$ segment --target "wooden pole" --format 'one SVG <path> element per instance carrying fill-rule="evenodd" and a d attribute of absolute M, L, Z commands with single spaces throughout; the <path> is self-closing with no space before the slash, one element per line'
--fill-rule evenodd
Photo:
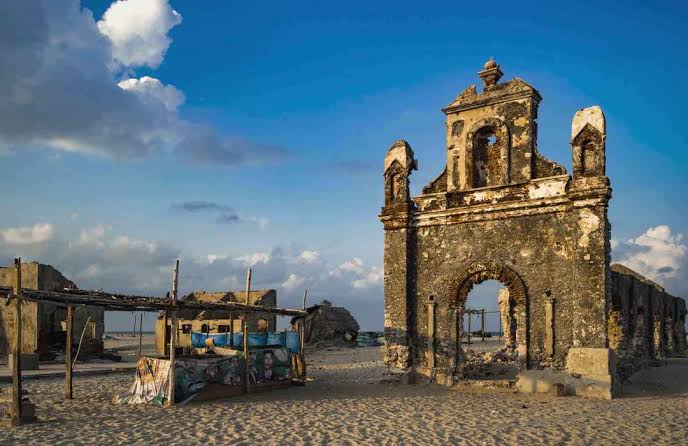
<path fill-rule="evenodd" d="M 65 399 L 73 399 L 73 389 L 72 385 L 73 371 L 72 348 L 73 338 L 73 314 L 74 312 L 72 304 L 67 307 L 66 324 L 66 337 L 65 364 L 66 368 L 65 375 Z"/>
<path fill-rule="evenodd" d="M 144 314 L 143 311 L 140 315 L 139 330 L 139 344 L 138 355 L 140 358 L 142 351 L 142 326 Z"/>
<path fill-rule="evenodd" d="M 175 365 L 176 349 L 177 327 L 178 323 L 177 318 L 177 310 L 172 311 L 171 327 L 170 350 L 169 390 L 168 395 L 168 406 L 173 406 L 175 397 Z M 177 259 L 174 268 L 172 286 L 172 300 L 175 305 L 177 302 L 178 284 L 179 264 L 179 259 Z"/>
<path fill-rule="evenodd" d="M 482 341 L 484 344 L 485 340 L 485 311 L 483 308 L 481 311 L 481 333 Z"/>
<path fill-rule="evenodd" d="M 22 281 L 21 274 L 21 258 L 15 258 L 15 262 L 14 311 L 14 326 L 12 342 L 12 348 L 13 362 L 12 369 L 13 389 L 12 410 L 13 410 L 11 422 L 13 426 L 19 425 L 21 420 L 22 402 L 21 362 L 22 327 L 21 312 Z"/>
<path fill-rule="evenodd" d="M 231 311 L 229 313 L 230 319 L 229 323 L 230 327 L 229 326 L 230 335 L 229 344 L 230 348 L 234 348 L 234 335 L 233 337 L 234 331 L 234 313 L 235 312 Z"/>
<path fill-rule="evenodd" d="M 302 374 L 301 378 L 304 383 L 306 382 L 306 366 L 305 343 L 305 329 L 306 317 L 304 316 L 301 321 L 299 325 L 300 345 L 300 353 L 302 369 Z M 305 312 L 308 291 L 305 288 L 303 297 L 302 308 Z"/>
<path fill-rule="evenodd" d="M 83 327 L 76 353 L 72 361 L 72 373 L 74 369 L 75 365 L 79 355 L 83 340 L 84 336 L 89 324 L 91 317 L 92 316 L 88 316 L 87 320 Z"/>
<path fill-rule="evenodd" d="M 250 370 L 249 366 L 248 345 L 248 312 L 244 311 L 243 326 L 243 350 L 245 361 L 245 390 L 247 394 L 249 391 L 249 386 Z M 251 285 L 251 270 L 250 267 L 247 271 L 246 284 L 246 291 L 245 304 L 249 306 L 249 300 Z"/>
<path fill-rule="evenodd" d="M 168 327 L 168 311 L 166 310 L 164 311 L 163 332 L 163 348 L 162 355 L 164 355 L 168 354 L 168 343 L 167 339 Z M 156 338 L 156 342 L 157 344 L 157 340 Z"/>
<path fill-rule="evenodd" d="M 472 310 L 469 309 L 467 313 L 468 315 L 468 332 L 467 337 L 468 335 L 467 341 L 468 345 L 471 345 L 471 324 L 472 314 Z"/>

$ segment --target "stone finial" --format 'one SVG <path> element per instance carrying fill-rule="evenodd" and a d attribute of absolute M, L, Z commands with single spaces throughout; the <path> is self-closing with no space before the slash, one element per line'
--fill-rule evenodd
<path fill-rule="evenodd" d="M 384 170 L 386 171 L 396 159 L 400 164 L 406 171 L 417 170 L 417 161 L 414 157 L 414 153 L 409 144 L 404 140 L 399 140 L 392 145 L 388 151 L 384 161 Z"/>
<path fill-rule="evenodd" d="M 606 135 L 606 120 L 604 114 L 599 106 L 595 105 L 590 107 L 579 110 L 576 112 L 572 122 L 571 141 L 575 139 L 582 130 L 588 124 L 600 132 L 601 135 Z"/>
<path fill-rule="evenodd" d="M 488 89 L 495 85 L 503 75 L 503 73 L 500 69 L 499 65 L 494 61 L 491 57 L 484 65 L 484 69 L 476 74 L 483 80 L 485 90 Z"/>

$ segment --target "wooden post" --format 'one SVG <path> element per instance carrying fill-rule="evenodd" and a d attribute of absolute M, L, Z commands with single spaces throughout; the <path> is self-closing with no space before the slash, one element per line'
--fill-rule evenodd
<path fill-rule="evenodd" d="M 481 312 L 481 339 L 484 344 L 485 341 L 485 309 L 482 309 Z"/>
<path fill-rule="evenodd" d="M 68 305 L 66 319 L 66 339 L 65 362 L 66 369 L 65 374 L 65 399 L 73 399 L 73 389 L 72 385 L 73 371 L 72 348 L 73 340 L 73 315 L 74 311 L 72 305 Z"/>
<path fill-rule="evenodd" d="M 178 323 L 177 318 L 177 312 L 175 308 L 172 312 L 170 346 L 170 358 L 169 381 L 168 404 L 170 407 L 174 405 L 175 393 L 175 367 L 176 347 L 177 327 Z M 172 296 L 173 304 L 176 305 L 177 301 L 179 265 L 179 259 L 177 259 L 174 268 L 172 286 Z"/>
<path fill-rule="evenodd" d="M 299 324 L 300 346 L 300 354 L 302 369 L 302 374 L 301 378 L 304 383 L 306 382 L 306 377 L 307 373 L 306 368 L 305 342 L 305 330 L 306 316 L 304 316 L 301 321 L 301 324 Z M 305 288 L 303 297 L 302 308 L 305 312 L 308 291 Z"/>
<path fill-rule="evenodd" d="M 163 356 L 169 354 L 168 349 L 168 342 L 167 338 L 168 328 L 168 311 L 166 310 L 164 311 L 163 332 L 163 349 L 162 354 Z M 156 337 L 156 344 L 157 342 L 157 335 Z M 170 336 L 171 338 L 171 333 Z"/>
<path fill-rule="evenodd" d="M 250 373 L 248 345 L 248 311 L 244 311 L 243 326 L 243 350 L 245 361 L 245 390 L 248 394 L 250 385 L 249 383 Z M 251 285 L 251 271 L 250 267 L 247 271 L 246 284 L 246 292 L 245 303 L 247 307 L 249 305 L 249 301 Z"/>
<path fill-rule="evenodd" d="M 13 426 L 19 425 L 21 420 L 22 404 L 21 360 L 22 329 L 21 310 L 22 285 L 21 270 L 21 258 L 15 258 L 14 312 L 14 326 L 12 342 L 13 367 L 12 368 L 13 389 L 12 396 L 12 417 L 11 422 Z"/>
<path fill-rule="evenodd" d="M 233 337 L 234 331 L 234 315 L 233 311 L 230 311 L 229 316 L 229 330 L 231 334 L 230 335 L 229 344 L 230 348 L 234 348 L 234 335 Z"/>
<path fill-rule="evenodd" d="M 139 344 L 138 355 L 140 358 L 142 351 L 142 331 L 143 315 L 144 317 L 143 311 L 140 315 L 139 330 Z"/>

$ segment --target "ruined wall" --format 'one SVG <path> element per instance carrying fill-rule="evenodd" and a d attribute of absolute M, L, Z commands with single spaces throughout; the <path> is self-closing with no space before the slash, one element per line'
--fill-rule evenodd
<path fill-rule="evenodd" d="M 618 370 L 622 379 L 630 377 L 634 372 L 660 358 L 686 354 L 686 333 L 685 329 L 686 307 L 686 300 L 670 295 L 664 288 L 624 266 L 615 263 L 612 267 L 612 303 L 609 315 L 609 331 L 610 347 L 616 351 L 619 362 Z"/>
<path fill-rule="evenodd" d="M 514 348 L 522 368 L 542 367 L 565 368 L 568 352 L 573 347 L 608 348 L 607 311 L 611 301 L 610 248 L 610 225 L 606 214 L 611 191 L 604 167 L 605 123 L 600 107 L 589 108 L 575 115 L 571 137 L 574 177 L 567 176 L 563 167 L 541 156 L 537 150 L 537 108 L 541 98 L 537 91 L 519 78 L 500 84 L 502 72 L 491 60 L 479 74 L 485 84 L 482 93 L 471 85 L 443 110 L 447 116 L 447 165 L 443 172 L 415 198 L 408 196 L 408 177 L 417 165 L 409 144 L 400 140 L 390 148 L 385 159 L 385 203 L 380 216 L 385 228 L 385 326 L 387 363 L 402 367 L 411 363 L 434 376 L 452 376 L 462 360 L 457 338 L 459 314 L 473 285 L 488 279 L 500 280 L 508 289 L 516 326 Z M 403 355 L 408 350 L 411 361 Z"/>
<path fill-rule="evenodd" d="M 207 332 L 211 334 L 223 333 L 225 329 L 235 333 L 241 332 L 244 314 L 236 310 L 233 315 L 233 325 L 228 312 L 214 311 L 197 311 L 183 310 L 178 314 L 178 330 L 177 343 L 178 347 L 191 348 L 191 332 Z M 245 302 L 246 292 L 222 292 L 208 293 L 199 291 L 183 298 L 205 302 Z M 169 333 L 171 325 L 171 318 L 165 318 L 163 311 L 157 319 L 155 327 L 156 341 L 156 351 L 162 355 L 168 354 L 169 338 Z M 255 312 L 248 315 L 248 328 L 249 332 L 264 331 L 276 331 L 276 314 Z M 251 292 L 249 300 L 251 304 L 268 308 L 277 306 L 276 290 L 256 290 Z"/>
<path fill-rule="evenodd" d="M 467 269 L 475 265 L 483 265 L 486 278 L 499 280 L 503 283 L 509 280 L 498 271 L 505 267 L 516 273 L 527 289 L 525 300 L 517 312 L 525 312 L 527 328 L 525 349 L 531 366 L 551 361 L 562 367 L 569 347 L 577 344 L 601 347 L 605 347 L 604 309 L 592 316 L 584 315 L 581 304 L 593 305 L 597 299 L 604 301 L 605 289 L 601 286 L 588 288 L 588 284 L 603 284 L 603 270 L 597 273 L 584 271 L 576 265 L 585 261 L 578 245 L 577 229 L 582 213 L 593 212 L 586 208 L 583 212 L 575 209 L 542 215 L 529 215 L 513 218 L 430 226 L 418 228 L 415 249 L 419 254 L 411 278 L 415 284 L 414 295 L 418 296 L 415 307 L 417 331 L 413 342 L 418 346 L 416 359 L 419 364 L 427 363 L 427 342 L 424 338 L 428 325 L 426 304 L 430 296 L 434 296 L 436 308 L 436 367 L 450 367 L 455 353 L 455 316 L 451 311 L 461 304 L 457 291 L 462 282 L 468 278 Z M 545 355 L 545 305 L 548 298 L 555 299 L 554 325 L 556 329 L 555 346 L 552 358 Z M 595 258 L 604 257 L 604 226 L 600 223 L 589 236 L 589 244 L 596 245 Z M 507 242 L 497 234 L 520 234 Z M 574 333 L 574 327 L 580 328 L 580 324 L 585 324 L 585 328 Z"/>
<path fill-rule="evenodd" d="M 27 302 L 22 307 L 22 351 L 44 353 L 53 348 L 64 349 L 65 335 L 66 309 L 50 304 Z M 97 307 L 77 307 L 74 313 L 74 324 L 75 342 L 77 342 L 87 321 L 89 325 L 85 332 L 82 350 L 83 354 L 97 354 L 103 351 L 104 317 L 104 311 Z M 30 262 L 21 264 L 22 272 L 22 287 L 39 290 L 57 290 L 65 288 L 76 288 L 75 284 L 50 265 L 44 265 L 37 262 Z M 8 354 L 11 332 L 14 322 L 14 312 L 11 306 L 2 305 L 0 313 L 0 354 Z M 14 286 L 15 267 L 2 267 L 0 271 L 0 284 L 7 286 Z"/>

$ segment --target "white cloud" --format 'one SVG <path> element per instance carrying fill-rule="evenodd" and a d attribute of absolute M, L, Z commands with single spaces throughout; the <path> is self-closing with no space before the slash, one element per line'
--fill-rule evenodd
<path fill-rule="evenodd" d="M 50 240 L 53 236 L 53 226 L 48 223 L 37 223 L 32 226 L 24 227 L 17 227 L 0 230 L 0 234 L 7 245 L 22 245 L 39 244 Z"/>
<path fill-rule="evenodd" d="M 298 258 L 304 262 L 307 263 L 312 263 L 316 262 L 320 260 L 320 254 L 316 251 L 308 250 L 304 250 L 299 254 Z"/>
<path fill-rule="evenodd" d="M 637 238 L 630 239 L 624 243 L 618 243 L 614 251 L 615 260 L 633 269 L 651 279 L 661 283 L 667 279 L 676 277 L 688 251 L 688 247 L 682 243 L 683 234 L 672 234 L 671 228 L 666 225 L 660 225 L 649 229 Z"/>
<path fill-rule="evenodd" d="M 381 268 L 377 267 L 372 267 L 368 272 L 364 274 L 362 278 L 353 280 L 352 284 L 353 288 L 360 289 L 364 289 L 383 284 L 382 283 L 383 277 L 383 273 Z"/>
<path fill-rule="evenodd" d="M 228 256 L 223 254 L 209 254 L 206 256 L 209 264 L 211 264 L 215 262 L 217 260 L 224 260 L 228 258 Z"/>
<path fill-rule="evenodd" d="M 148 66 L 156 69 L 162 62 L 171 42 L 168 32 L 182 22 L 182 16 L 172 8 L 167 0 L 119 0 L 112 3 L 97 24 L 98 28 L 112 43 L 113 58 L 125 66 Z"/>
<path fill-rule="evenodd" d="M 100 247 L 104 246 L 105 227 L 102 225 L 98 225 L 94 227 L 86 229 L 86 228 L 81 231 L 77 244 L 78 246 L 91 245 Z"/>
<path fill-rule="evenodd" d="M 343 263 L 339 266 L 339 270 L 347 272 L 351 272 L 360 274 L 364 272 L 363 265 L 363 261 L 359 258 L 354 258 Z"/>
<path fill-rule="evenodd" d="M 218 252 L 200 256 L 193 253 L 183 253 L 176 247 L 158 240 L 148 240 L 128 234 L 118 233 L 109 226 L 98 225 L 86 228 L 72 237 L 56 232 L 49 243 L 10 246 L 0 238 L 0 264 L 10 264 L 13 257 L 20 256 L 26 261 L 36 260 L 54 266 L 83 289 L 99 289 L 147 295 L 163 296 L 170 288 L 174 259 L 181 258 L 179 286 L 181 295 L 194 290 L 241 290 L 245 287 L 246 268 L 253 268 L 252 287 L 257 288 L 273 288 L 277 290 L 279 306 L 300 308 L 303 290 L 309 289 L 308 305 L 326 299 L 350 309 L 365 327 L 376 329 L 382 327 L 382 267 L 366 265 L 361 258 L 356 257 L 343 263 L 332 261 L 314 249 L 305 249 L 291 245 L 246 254 Z"/>
<path fill-rule="evenodd" d="M 244 263 L 249 266 L 254 266 L 259 263 L 266 264 L 271 260 L 271 256 L 267 253 L 262 252 L 258 252 L 252 254 L 241 256 L 236 259 L 237 260 Z"/>
<path fill-rule="evenodd" d="M 296 274 L 289 274 L 288 278 L 280 285 L 284 288 L 288 290 L 294 290 L 302 286 L 305 282 L 305 278 Z"/>
<path fill-rule="evenodd" d="M 130 67 L 139 64 L 155 66 L 161 61 L 170 42 L 167 32 L 182 19 L 163 0 L 130 0 L 114 2 L 97 25 L 91 11 L 81 7 L 79 0 L 35 0 L 31 1 L 14 1 L 2 6 L 0 17 L 0 99 L 0 154 L 38 148 L 73 152 L 116 159 L 140 159 L 158 153 L 171 155 L 198 164 L 229 165 L 268 162 L 282 159 L 288 154 L 283 148 L 224 136 L 211 126 L 181 119 L 177 109 L 183 101 L 183 92 L 150 76 L 137 78 Z M 121 80 L 123 72 L 132 79 Z"/>
<path fill-rule="evenodd" d="M 183 93 L 175 87 L 171 85 L 165 85 L 157 79 L 148 76 L 144 76 L 139 79 L 131 78 L 119 82 L 118 86 L 123 89 L 134 93 L 145 103 L 153 104 L 157 102 L 163 103 L 169 111 L 176 111 L 179 106 L 184 102 L 185 98 Z"/>

